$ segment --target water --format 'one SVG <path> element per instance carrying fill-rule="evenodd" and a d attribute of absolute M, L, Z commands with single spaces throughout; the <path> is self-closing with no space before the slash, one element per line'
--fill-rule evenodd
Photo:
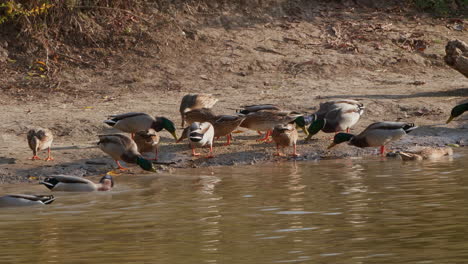
<path fill-rule="evenodd" d="M 286 162 L 271 165 L 191 170 L 177 170 L 177 174 L 132 176 L 116 176 L 116 188 L 113 192 L 76 194 L 54 193 L 57 199 L 51 206 L 0 209 L 0 263 L 261 263 L 465 263 L 468 259 L 468 170 L 465 164 L 468 151 L 457 148 L 455 157 L 433 162 L 403 162 L 395 160 L 367 159 L 308 162 Z M 4 193 L 18 192 L 49 193 L 41 186 L 8 185 L 0 187 Z"/>

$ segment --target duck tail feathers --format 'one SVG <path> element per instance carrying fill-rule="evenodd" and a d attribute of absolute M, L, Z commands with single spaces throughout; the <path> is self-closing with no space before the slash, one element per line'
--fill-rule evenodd
<path fill-rule="evenodd" d="M 112 127 L 116 124 L 116 121 L 112 120 L 106 120 L 103 122 Z"/>
<path fill-rule="evenodd" d="M 414 123 L 407 123 L 403 128 L 403 130 L 407 133 L 409 133 L 414 130 L 418 128 Z"/>

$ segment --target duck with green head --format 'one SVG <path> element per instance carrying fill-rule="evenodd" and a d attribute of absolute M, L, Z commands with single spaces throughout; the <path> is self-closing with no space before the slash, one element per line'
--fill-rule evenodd
<path fill-rule="evenodd" d="M 454 107 L 453 108 L 451 111 L 450 117 L 449 118 L 446 122 L 447 124 L 449 123 L 455 118 L 461 115 L 466 111 L 468 111 L 468 103 L 463 103 L 465 104 L 461 104 Z"/>
<path fill-rule="evenodd" d="M 120 134 L 108 134 L 106 135 L 98 135 L 99 139 L 98 145 L 101 150 L 113 158 L 117 164 L 119 169 L 123 170 L 128 169 L 120 166 L 119 160 L 122 160 L 128 163 L 135 163 L 140 166 L 143 170 L 155 172 L 156 171 L 154 167 L 152 162 L 144 158 L 138 151 L 136 143 L 130 138 L 124 135 Z"/>
<path fill-rule="evenodd" d="M 333 101 L 320 104 L 320 110 L 312 116 L 313 121 L 307 130 L 308 130 L 308 136 L 306 139 L 307 142 L 311 137 L 316 134 L 320 131 L 327 133 L 336 133 L 341 131 L 345 131 L 349 133 L 351 127 L 352 127 L 357 123 L 364 112 L 364 108 L 363 104 L 358 103 L 353 100 L 345 100 L 341 101 Z"/>
<path fill-rule="evenodd" d="M 357 135 L 346 133 L 339 133 L 334 136 L 333 143 L 327 148 L 329 149 L 341 143 L 346 142 L 350 145 L 362 148 L 369 147 L 376 147 L 380 146 L 380 154 L 383 156 L 385 152 L 385 145 L 393 141 L 395 141 L 401 138 L 412 131 L 417 128 L 413 123 L 395 122 L 377 122 L 368 126 L 364 131 Z"/>
<path fill-rule="evenodd" d="M 135 133 L 142 131 L 147 130 L 151 128 L 158 132 L 164 129 L 167 130 L 177 141 L 176 129 L 174 123 L 170 120 L 164 117 L 157 117 L 155 118 L 145 113 L 137 112 L 131 112 L 127 113 L 109 116 L 109 119 L 104 121 L 108 125 L 124 132 L 131 133 L 133 138 Z"/>

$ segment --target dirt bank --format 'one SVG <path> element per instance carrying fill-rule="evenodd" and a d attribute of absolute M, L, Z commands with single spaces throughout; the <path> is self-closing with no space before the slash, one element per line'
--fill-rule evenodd
<path fill-rule="evenodd" d="M 443 145 L 449 143 L 466 144 L 468 138 L 466 116 L 448 125 L 442 125 L 447 118 L 452 106 L 468 98 L 468 79 L 446 66 L 443 60 L 445 42 L 455 38 L 468 42 L 466 28 L 455 27 L 452 20 L 431 18 L 425 15 L 409 13 L 398 10 L 317 5 L 295 16 L 275 16 L 266 14 L 256 20 L 234 12 L 201 16 L 182 15 L 176 18 L 178 22 L 158 29 L 158 33 L 167 32 L 166 41 L 135 46 L 126 50 L 109 52 L 99 61 L 86 61 L 96 67 L 71 65 L 62 69 L 56 85 L 38 87 L 34 91 L 35 76 L 29 76 L 27 69 L 2 68 L 7 85 L 3 84 L 0 100 L 1 133 L 0 142 L 0 182 L 36 181 L 36 177 L 57 173 L 73 173 L 87 176 L 102 174 L 114 167 L 113 161 L 96 147 L 97 134 L 113 132 L 102 122 L 108 114 L 137 111 L 166 116 L 180 124 L 178 109 L 183 94 L 201 92 L 215 94 L 220 100 L 213 110 L 221 114 L 233 113 L 241 104 L 274 103 L 288 109 L 312 113 L 320 102 L 338 98 L 350 98 L 361 100 L 366 106 L 366 112 L 354 130 L 358 132 L 374 121 L 406 121 L 416 123 L 420 128 L 404 139 L 392 145 L 393 149 L 416 145 Z M 257 143 L 255 131 L 234 135 L 234 144 L 224 148 L 222 140 L 216 143 L 214 159 L 192 158 L 186 143 L 176 144 L 168 133 L 162 132 L 161 160 L 176 163 L 161 169 L 261 163 L 285 159 L 273 156 L 273 144 Z M 321 133 L 310 143 L 299 142 L 300 160 L 363 156 L 376 153 L 375 149 L 360 149 L 344 145 L 328 151 L 329 135 Z M 26 144 L 26 131 L 33 126 L 49 127 L 56 134 L 53 148 L 54 162 L 30 161 L 31 152 Z M 90 48 L 83 47 L 82 54 L 90 54 Z M 128 173 L 140 173 L 140 169 L 134 168 Z"/>

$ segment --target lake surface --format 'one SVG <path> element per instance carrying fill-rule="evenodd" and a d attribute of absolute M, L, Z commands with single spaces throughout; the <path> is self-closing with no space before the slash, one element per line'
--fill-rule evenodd
<path fill-rule="evenodd" d="M 284 162 L 262 166 L 185 170 L 179 170 L 171 174 L 132 176 L 115 176 L 116 188 L 110 193 L 54 193 L 56 201 L 49 206 L 0 209 L 0 263 L 191 263 L 376 263 L 468 263 L 468 150 L 455 148 L 456 156 L 433 162 L 404 162 L 397 160 L 367 157 L 363 159 L 310 162 Z M 1 193 L 50 193 L 43 186 L 27 185 L 0 185 Z"/>

